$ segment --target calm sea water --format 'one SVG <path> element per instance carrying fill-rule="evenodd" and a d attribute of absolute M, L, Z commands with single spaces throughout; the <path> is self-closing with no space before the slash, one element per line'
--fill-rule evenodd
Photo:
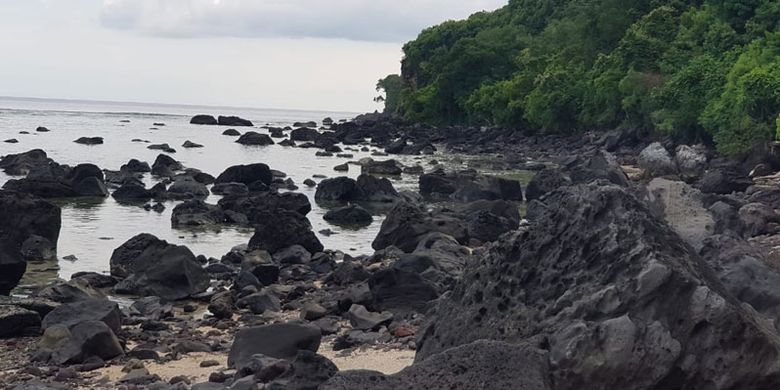
<path fill-rule="evenodd" d="M 178 151 L 172 156 L 188 167 L 196 168 L 215 176 L 231 165 L 261 162 L 286 173 L 301 187 L 299 191 L 309 196 L 314 210 L 308 215 L 316 231 L 328 228 L 337 233 L 329 237 L 319 235 L 325 247 L 355 254 L 371 253 L 370 245 L 383 219 L 379 214 L 371 226 L 360 230 L 349 230 L 330 225 L 321 218 L 327 210 L 314 202 L 314 191 L 299 183 L 315 174 L 338 176 L 332 167 L 351 159 L 332 157 L 315 157 L 315 149 L 286 148 L 276 145 L 261 147 L 247 147 L 235 143 L 235 138 L 220 135 L 228 127 L 189 125 L 189 119 L 197 113 L 236 115 L 252 120 L 256 125 L 288 126 L 297 121 L 321 120 L 328 116 L 336 120 L 352 118 L 354 113 L 160 105 L 147 104 L 0 98 L 0 139 L 17 138 L 18 144 L 0 143 L 0 155 L 23 152 L 35 148 L 42 148 L 56 161 L 63 164 L 94 163 L 102 168 L 115 170 L 132 158 L 152 163 L 159 152 L 147 149 L 148 144 L 130 142 L 135 138 L 147 139 L 152 143 L 167 143 Z M 56 277 L 67 279 L 76 271 L 108 272 L 111 252 L 132 236 L 146 231 L 173 243 L 186 245 L 196 254 L 219 257 L 236 245 L 247 243 L 252 234 L 250 230 L 225 227 L 219 230 L 179 230 L 171 228 L 170 217 L 176 202 L 166 202 L 166 211 L 159 214 L 134 206 L 122 205 L 109 198 L 96 201 L 56 201 L 62 208 L 62 227 L 58 248 L 59 258 L 75 254 L 77 261 L 59 260 L 58 264 L 30 264 L 31 269 L 23 283 L 37 284 Z M 82 136 L 99 136 L 104 138 L 104 145 L 84 146 L 72 141 Z M 398 188 L 415 188 L 417 178 L 404 176 L 394 182 Z M 203 144 L 205 148 L 185 149 L 180 146 L 187 140 Z M 37 126 L 44 126 L 52 130 L 47 133 L 34 132 Z M 346 176 L 355 177 L 360 173 L 354 165 Z M 10 178 L 0 172 L 0 185 Z M 166 123 L 157 130 L 150 129 L 157 122 Z M 355 160 L 369 154 L 355 152 Z M 206 202 L 215 203 L 219 198 L 213 195 Z M 152 178 L 147 176 L 147 184 L 153 184 Z M 18 134 L 26 130 L 31 134 Z M 242 132 L 249 128 L 237 128 Z"/>
<path fill-rule="evenodd" d="M 368 227 L 358 230 L 345 229 L 325 222 L 322 217 L 331 205 L 318 205 L 314 200 L 315 190 L 302 185 L 302 181 L 315 175 L 358 177 L 360 168 L 352 164 L 348 173 L 337 173 L 332 169 L 335 165 L 369 156 L 371 152 L 351 152 L 354 158 L 315 157 L 316 149 L 300 149 L 280 146 L 248 147 L 235 143 L 235 137 L 220 135 L 228 127 L 191 125 L 189 121 L 194 114 L 237 115 L 252 121 L 256 125 L 288 126 L 297 121 L 320 121 L 327 116 L 336 120 L 353 118 L 356 113 L 215 107 L 34 99 L 0 98 L 0 139 L 17 138 L 18 144 L 0 143 L 0 155 L 23 152 L 36 148 L 44 149 L 50 157 L 62 164 L 94 163 L 102 168 L 115 170 L 132 158 L 152 163 L 160 151 L 148 150 L 147 143 L 130 142 L 137 137 L 154 143 L 167 143 L 178 151 L 171 155 L 188 167 L 196 168 L 216 176 L 229 166 L 260 162 L 288 174 L 310 199 L 314 210 L 308 215 L 315 232 L 328 228 L 337 234 L 326 236 L 317 233 L 326 248 L 357 255 L 374 253 L 370 246 L 384 218 L 384 210 L 375 210 L 374 222 Z M 53 201 L 62 207 L 62 226 L 58 247 L 59 262 L 30 265 L 21 286 L 42 285 L 58 278 L 69 279 L 72 274 L 79 271 L 107 272 L 112 251 L 134 235 L 145 232 L 174 243 L 188 246 L 194 253 L 219 258 L 234 246 L 247 243 L 252 235 L 252 230 L 226 227 L 216 230 L 183 230 L 171 228 L 170 217 L 177 202 L 166 202 L 166 211 L 160 214 L 136 206 L 122 205 L 109 198 L 99 200 Z M 421 164 L 428 169 L 430 160 L 435 159 L 453 168 L 476 164 L 467 157 L 438 153 L 433 156 L 396 156 L 404 165 Z M 417 190 L 417 177 L 409 175 L 391 179 L 399 190 Z M 83 136 L 99 136 L 104 138 L 104 145 L 88 146 L 77 144 L 72 141 Z M 205 148 L 187 149 L 180 147 L 187 140 L 201 144 Z M 52 130 L 45 133 L 34 132 L 39 125 Z M 0 187 L 9 178 L 0 171 Z M 220 197 L 212 196 L 205 201 L 216 204 Z M 153 178 L 146 174 L 147 186 L 154 184 Z M 67 255 L 77 256 L 75 261 L 62 260 Z M 166 125 L 150 129 L 160 122 Z M 243 133 L 250 128 L 236 128 Z M 265 129 L 252 129 L 261 133 Z"/>

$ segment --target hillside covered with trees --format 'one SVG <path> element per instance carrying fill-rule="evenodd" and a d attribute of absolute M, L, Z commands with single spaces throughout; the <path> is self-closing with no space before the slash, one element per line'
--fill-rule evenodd
<path fill-rule="evenodd" d="M 744 154 L 756 143 L 773 139 L 780 130 L 780 0 L 510 0 L 507 6 L 492 12 L 478 13 L 463 21 L 450 21 L 423 31 L 415 40 L 405 44 L 400 88 L 389 88 L 386 99 L 394 104 L 389 108 L 411 120 L 441 125 L 449 124 L 490 125 L 531 133 L 571 133 L 592 130 L 620 129 L 648 134 L 669 134 L 685 141 L 712 141 L 725 154 Z"/>

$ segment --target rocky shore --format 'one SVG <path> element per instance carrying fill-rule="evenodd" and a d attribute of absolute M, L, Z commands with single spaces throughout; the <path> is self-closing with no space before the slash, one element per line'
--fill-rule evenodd
<path fill-rule="evenodd" d="M 427 127 L 376 114 L 345 122 L 299 123 L 293 128 L 258 127 L 241 117 L 198 115 L 190 123 L 253 128 L 229 133 L 243 144 L 308 148 L 319 155 L 349 154 L 351 150 L 373 151 L 373 158 L 354 161 L 345 168 L 361 170 L 358 177 L 311 178 L 300 184 L 316 187 L 316 201 L 335 203 L 325 217 L 330 223 L 357 226 L 372 222 L 377 207 L 387 213 L 369 255 L 355 256 L 323 247 L 310 222 L 311 202 L 284 173 L 263 163 L 233 166 L 213 174 L 186 167 L 166 147 L 152 164 L 132 159 L 115 171 L 92 164 L 60 165 L 40 149 L 0 157 L 0 169 L 13 176 L 0 191 L 0 295 L 0 320 L 0 387 L 12 389 L 507 389 L 780 389 L 780 227 L 779 161 L 770 150 L 739 160 L 719 156 L 708 147 L 609 132 L 567 137 L 529 137 L 496 129 Z M 107 197 L 153 210 L 164 206 L 161 201 L 176 200 L 170 225 L 193 227 L 243 226 L 254 230 L 252 238 L 218 258 L 209 258 L 142 232 L 113 250 L 109 274 L 85 272 L 25 296 L 12 293 L 29 264 L 56 259 L 62 217 L 52 198 Z M 450 170 L 434 162 L 437 152 L 485 156 L 480 163 L 507 174 L 518 170 L 535 172 L 529 183 L 472 169 Z M 403 173 L 419 175 L 419 191 L 398 191 L 387 177 Z M 402 165 L 393 155 L 427 155 L 428 165 Z M 222 196 L 216 204 L 204 202 L 209 193 Z M 146 174 L 157 183 L 147 189 Z"/>

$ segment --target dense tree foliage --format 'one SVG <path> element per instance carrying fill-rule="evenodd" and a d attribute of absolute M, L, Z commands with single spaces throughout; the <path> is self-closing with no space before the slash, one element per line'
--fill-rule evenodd
<path fill-rule="evenodd" d="M 376 87 L 377 92 L 384 93 L 374 98 L 374 101 L 379 102 L 384 102 L 385 107 L 383 112 L 394 114 L 398 112 L 399 108 L 401 92 L 403 87 L 401 76 L 396 74 L 391 74 L 382 79 L 377 82 Z"/>
<path fill-rule="evenodd" d="M 734 154 L 746 153 L 755 144 L 780 135 L 780 1 L 776 0 L 510 0 L 507 6 L 492 12 L 478 13 L 463 21 L 450 21 L 423 31 L 416 40 L 405 44 L 402 65 L 402 84 L 397 109 L 409 119 L 437 124 L 471 124 L 500 126 L 532 133 L 563 133 L 616 128 L 648 134 L 653 132 L 669 134 L 688 141 L 714 141 L 721 151 Z"/>

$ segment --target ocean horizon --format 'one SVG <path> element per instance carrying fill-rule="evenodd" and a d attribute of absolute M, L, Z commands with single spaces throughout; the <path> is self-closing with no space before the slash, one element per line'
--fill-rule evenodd
<path fill-rule="evenodd" d="M 199 114 L 248 116 L 256 119 L 278 117 L 278 122 L 286 122 L 291 119 L 308 117 L 312 120 L 318 121 L 327 116 L 335 116 L 333 120 L 350 119 L 362 113 L 339 110 L 258 107 L 165 103 L 117 101 L 113 100 L 51 98 L 37 97 L 0 96 L 0 111 L 7 110 L 47 111 L 81 113 L 124 115 L 128 116 L 139 115 L 148 115 L 163 116 L 167 115 L 184 116 L 193 116 Z"/>

